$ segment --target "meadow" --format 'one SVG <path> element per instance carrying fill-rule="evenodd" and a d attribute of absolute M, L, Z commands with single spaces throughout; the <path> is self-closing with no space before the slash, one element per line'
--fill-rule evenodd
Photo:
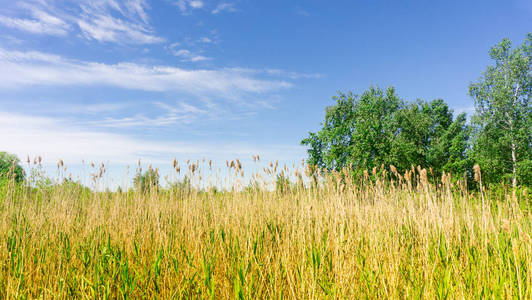
<path fill-rule="evenodd" d="M 70 182 L 37 186 L 6 181 L 0 188 L 0 299 L 25 298 L 86 298 L 119 299 L 136 298 L 285 299 L 366 298 L 375 299 L 532 298 L 532 202 L 529 191 L 500 185 L 488 189 L 481 185 L 481 172 L 477 168 L 476 181 L 457 180 L 445 175 L 432 180 L 430 170 L 415 168 L 399 175 L 393 167 L 371 170 L 358 177 L 338 172 L 309 176 L 309 169 L 278 170 L 275 164 L 252 176 L 254 184 L 240 184 L 236 181 L 233 189 L 222 190 L 200 183 L 208 181 L 192 163 L 187 172 L 193 184 L 181 183 L 162 188 L 98 191 Z M 241 175 L 240 163 L 232 163 L 227 166 L 237 180 Z"/>

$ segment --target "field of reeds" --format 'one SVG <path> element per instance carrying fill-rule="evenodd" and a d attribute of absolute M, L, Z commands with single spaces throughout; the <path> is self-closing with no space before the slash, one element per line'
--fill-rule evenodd
<path fill-rule="evenodd" d="M 487 189 L 480 186 L 481 178 L 477 173 L 477 182 L 456 181 L 446 176 L 431 181 L 430 171 L 419 168 L 400 174 L 395 171 L 374 170 L 354 179 L 350 174 L 332 173 L 311 177 L 302 170 L 280 172 L 273 166 L 251 177 L 255 182 L 230 189 L 218 189 L 201 184 L 196 166 L 188 168 L 191 181 L 166 187 L 140 190 L 96 191 L 71 182 L 44 185 L 5 183 L 0 187 L 0 299 L 23 298 L 155 298 L 272 299 L 361 298 L 384 299 L 507 298 L 532 299 L 532 202 L 527 189 L 512 190 L 504 187 Z M 228 164 L 230 174 L 239 177 L 239 163 Z M 277 183 L 266 187 L 268 177 Z"/>

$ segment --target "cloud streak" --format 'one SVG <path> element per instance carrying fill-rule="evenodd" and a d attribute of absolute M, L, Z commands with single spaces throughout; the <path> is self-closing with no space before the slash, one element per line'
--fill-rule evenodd
<path fill-rule="evenodd" d="M 33 18 L 15 18 L 3 16 L 0 15 L 0 24 L 1 24 L 7 27 L 36 34 L 41 34 L 57 36 L 66 36 L 71 27 L 61 19 L 38 9 L 32 8 L 31 13 Z"/>
<path fill-rule="evenodd" d="M 178 50 L 173 50 L 172 53 L 175 56 L 180 57 L 182 61 L 194 62 L 198 62 L 202 61 L 211 60 L 211 58 L 207 57 L 197 54 L 185 49 L 182 49 Z"/>
<path fill-rule="evenodd" d="M 178 0 L 174 2 L 174 3 L 180 10 L 182 14 L 187 14 L 189 10 L 196 9 L 200 9 L 204 7 L 204 2 L 200 0 Z"/>
<path fill-rule="evenodd" d="M 148 6 L 144 0 L 132 0 L 121 2 L 116 2 L 112 0 L 91 0 L 81 5 L 81 12 L 79 17 L 74 17 L 75 22 L 79 27 L 84 37 L 104 42 L 132 43 L 133 44 L 146 44 L 159 43 L 164 41 L 164 39 L 154 35 L 153 31 L 148 24 L 149 19 L 145 9 Z M 117 12 L 121 17 L 116 17 Z"/>
<path fill-rule="evenodd" d="M 18 5 L 17 15 L 30 13 L 30 17 L 0 15 L 0 24 L 7 27 L 32 33 L 64 37 L 77 28 L 83 37 L 90 40 L 128 44 L 145 44 L 162 43 L 164 39 L 156 35 L 150 25 L 147 10 L 148 6 L 146 0 L 129 0 L 125 1 L 105 0 L 89 0 L 67 3 L 62 7 L 54 6 L 54 2 L 32 1 Z"/>
<path fill-rule="evenodd" d="M 141 159 L 156 163 L 169 163 L 174 156 L 183 159 L 189 158 L 193 159 L 205 157 L 220 161 L 237 157 L 248 158 L 256 154 L 273 159 L 291 159 L 295 161 L 304 154 L 303 148 L 299 147 L 271 145 L 267 146 L 252 146 L 244 144 L 229 143 L 225 144 L 191 143 L 147 140 L 142 138 L 76 126 L 66 120 L 0 111 L 0 138 L 3 142 L 3 150 L 16 154 L 23 159 L 27 156 L 33 157 L 42 155 L 46 161 L 55 162 L 61 159 L 70 164 L 79 164 L 82 160 L 103 161 L 110 161 L 114 163 L 132 164 Z"/>
<path fill-rule="evenodd" d="M 92 39 L 103 42 L 114 42 L 140 44 L 144 44 L 159 43 L 165 40 L 151 34 L 151 32 L 139 25 L 129 23 L 119 19 L 106 15 L 99 15 L 91 17 L 86 17 L 77 21 L 77 24 L 85 37 L 90 40 Z"/>
<path fill-rule="evenodd" d="M 218 14 L 224 11 L 231 12 L 235 12 L 236 10 L 236 9 L 233 3 L 223 2 L 221 3 L 220 3 L 210 12 L 213 14 Z"/>
<path fill-rule="evenodd" d="M 199 96 L 217 95 L 229 99 L 238 99 L 246 94 L 253 93 L 257 94 L 274 92 L 291 87 L 292 84 L 284 80 L 263 78 L 247 69 L 224 68 L 218 69 L 186 69 L 163 65 L 143 65 L 127 62 L 111 64 L 73 60 L 50 54 L 35 51 L 25 52 L 4 50 L 0 48 L 0 88 L 6 89 L 19 88 L 25 86 L 36 86 L 101 85 L 111 86 L 126 89 L 164 92 L 162 91 L 174 91 L 187 93 Z"/>
<path fill-rule="evenodd" d="M 160 127 L 172 125 L 176 123 L 187 124 L 195 122 L 199 117 L 210 118 L 213 112 L 187 103 L 182 102 L 175 105 L 172 105 L 161 102 L 155 102 L 156 106 L 165 111 L 164 114 L 154 117 L 150 117 L 140 114 L 133 116 L 118 118 L 107 118 L 93 122 L 93 126 L 104 127 L 119 128 L 140 127 L 144 128 L 149 127 Z"/>

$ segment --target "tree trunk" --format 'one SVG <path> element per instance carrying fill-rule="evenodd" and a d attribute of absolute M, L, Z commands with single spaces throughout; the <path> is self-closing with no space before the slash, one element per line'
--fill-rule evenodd
<path fill-rule="evenodd" d="M 516 146 L 514 141 L 512 139 L 511 147 L 512 165 L 512 187 L 515 188 L 517 187 L 516 161 Z"/>
<path fill-rule="evenodd" d="M 512 187 L 515 189 L 517 186 L 517 180 L 516 167 L 517 162 L 516 153 L 516 145 L 515 141 L 514 124 L 513 119 L 514 115 L 512 114 L 510 121 L 511 146 L 512 169 Z M 518 108 L 516 108 L 518 95 L 520 86 L 518 81 L 516 85 L 513 101 L 513 107 L 512 107 L 514 110 Z"/>

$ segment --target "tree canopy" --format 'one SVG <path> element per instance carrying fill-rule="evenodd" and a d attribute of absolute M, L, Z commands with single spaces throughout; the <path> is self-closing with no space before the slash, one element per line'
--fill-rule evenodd
<path fill-rule="evenodd" d="M 308 137 L 302 140 L 302 144 L 308 146 L 309 163 L 328 170 L 338 170 L 348 167 L 357 172 L 383 165 L 388 166 L 393 165 L 399 170 L 404 170 L 414 166 L 432 167 L 437 174 L 444 172 L 464 173 L 467 163 L 465 155 L 467 147 L 468 130 L 464 113 L 453 119 L 453 112 L 443 100 L 439 99 L 429 102 L 419 100 L 414 103 L 407 103 L 398 97 L 393 86 L 384 90 L 377 87 L 371 87 L 360 96 L 350 93 L 340 93 L 333 98 L 337 103 L 327 108 L 324 122 L 320 131 L 309 133 Z"/>
<path fill-rule="evenodd" d="M 476 112 L 472 120 L 474 131 L 472 158 L 481 168 L 484 172 L 484 177 L 493 182 L 509 179 L 514 187 L 519 183 L 532 185 L 532 107 L 529 102 L 532 94 L 532 34 L 529 33 L 523 44 L 516 48 L 512 49 L 510 40 L 504 39 L 490 50 L 490 56 L 494 61 L 494 65 L 488 67 L 479 81 L 470 85 L 469 92 L 475 101 Z"/>
<path fill-rule="evenodd" d="M 465 114 L 453 115 L 452 109 L 442 100 L 406 102 L 398 97 L 393 86 L 383 90 L 377 87 L 371 87 L 360 95 L 339 92 L 333 99 L 336 103 L 326 108 L 325 119 L 319 131 L 310 133 L 301 143 L 308 146 L 308 163 L 322 169 L 339 170 L 349 166 L 355 173 L 383 165 L 387 166 L 394 165 L 397 170 L 404 170 L 416 166 L 430 168 L 437 177 L 443 172 L 461 175 L 470 174 L 474 163 L 479 165 L 486 183 L 511 182 L 514 188 L 519 184 L 532 186 L 532 108 L 529 101 L 532 94 L 532 34 L 529 33 L 523 44 L 513 49 L 509 40 L 504 39 L 489 51 L 495 65 L 489 66 L 477 82 L 469 85 L 469 94 L 474 99 L 476 110 L 469 125 Z"/>

